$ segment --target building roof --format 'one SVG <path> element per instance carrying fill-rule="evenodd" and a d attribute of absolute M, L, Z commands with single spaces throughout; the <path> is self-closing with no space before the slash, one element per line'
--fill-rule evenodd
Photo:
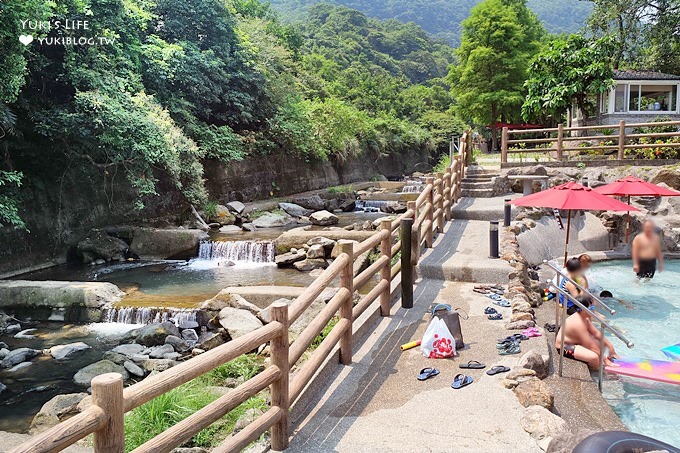
<path fill-rule="evenodd" d="M 613 79 L 618 80 L 680 80 L 680 75 L 676 75 L 668 74 L 656 71 L 646 70 L 613 70 Z"/>

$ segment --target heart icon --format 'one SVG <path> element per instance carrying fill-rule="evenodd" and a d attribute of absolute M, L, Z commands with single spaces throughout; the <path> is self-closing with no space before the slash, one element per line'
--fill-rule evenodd
<path fill-rule="evenodd" d="M 28 46 L 34 39 L 32 35 L 20 35 L 19 37 L 19 41 L 26 46 Z"/>

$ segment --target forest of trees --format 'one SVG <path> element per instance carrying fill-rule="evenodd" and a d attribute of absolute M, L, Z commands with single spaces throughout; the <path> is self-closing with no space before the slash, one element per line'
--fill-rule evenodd
<path fill-rule="evenodd" d="M 30 229 L 20 214 L 31 207 L 30 193 L 61 186 L 66 175 L 77 174 L 85 189 L 106 187 L 122 174 L 137 197 L 137 210 L 159 194 L 159 185 L 180 193 L 186 202 L 202 207 L 209 199 L 203 180 L 203 166 L 208 158 L 226 162 L 279 152 L 305 160 L 331 160 L 337 165 L 359 156 L 369 158 L 416 149 L 434 150 L 446 146 L 452 134 L 466 127 L 447 111 L 453 103 L 445 77 L 454 57 L 453 48 L 436 41 L 416 25 L 372 19 L 354 10 L 325 6 L 312 8 L 303 27 L 284 25 L 268 5 L 257 0 L 162 0 L 147 2 L 117 0 L 65 1 L 11 0 L 2 4 L 0 33 L 4 69 L 0 74 L 0 224 Z M 27 19 L 35 21 L 88 21 L 88 29 L 79 32 L 87 37 L 109 37 L 114 42 L 100 45 L 63 46 L 40 44 L 38 39 L 60 37 L 67 33 L 63 28 L 26 30 L 21 23 Z M 26 46 L 16 38 L 31 31 L 34 43 Z M 48 192 L 51 201 L 59 204 L 62 194 Z"/>
<path fill-rule="evenodd" d="M 462 23 L 469 15 L 473 7 L 483 1 L 481 0 L 323 0 L 326 3 L 346 6 L 380 19 L 395 19 L 402 22 L 413 22 L 419 25 L 426 31 L 434 36 L 444 39 L 456 47 L 459 43 L 462 31 Z M 591 2 L 583 0 L 528 0 L 528 7 L 536 14 L 549 33 L 576 33 L 584 24 L 593 7 Z M 319 3 L 321 0 L 270 0 L 271 4 L 289 20 L 295 21 L 303 19 L 309 6 Z"/>

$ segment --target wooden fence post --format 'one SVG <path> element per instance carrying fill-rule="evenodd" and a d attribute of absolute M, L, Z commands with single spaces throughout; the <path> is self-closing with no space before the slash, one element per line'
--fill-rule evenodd
<path fill-rule="evenodd" d="M 437 188 L 437 193 L 439 196 L 436 208 L 439 210 L 439 214 L 437 218 L 437 226 L 438 234 L 441 234 L 443 232 L 444 222 L 444 185 L 444 174 L 439 172 L 436 175 L 438 181 Z M 435 208 L 433 205 L 433 209 Z"/>
<path fill-rule="evenodd" d="M 343 365 L 350 365 L 352 362 L 352 313 L 354 292 L 353 283 L 353 242 L 340 243 L 340 249 L 341 253 L 349 255 L 349 259 L 347 264 L 342 270 L 340 276 L 340 284 L 342 288 L 346 288 L 349 292 L 347 300 L 341 305 L 340 312 L 341 318 L 349 320 L 349 325 L 347 329 L 344 333 L 340 341 L 340 360 Z"/>
<path fill-rule="evenodd" d="M 503 127 L 502 129 L 501 144 L 501 163 L 507 163 L 508 159 L 508 138 L 509 136 L 508 131 L 508 127 Z"/>
<path fill-rule="evenodd" d="M 453 199 L 451 192 L 452 180 L 452 176 L 451 167 L 448 167 L 444 175 L 444 186 L 443 190 L 444 200 L 444 204 L 446 207 L 444 214 L 445 218 L 445 221 L 449 221 L 451 218 L 451 210 L 453 206 Z"/>
<path fill-rule="evenodd" d="M 619 135 L 618 150 L 617 157 L 620 161 L 625 159 L 625 148 L 626 134 L 625 129 L 626 129 L 624 120 L 621 120 L 619 124 Z"/>
<path fill-rule="evenodd" d="M 94 451 L 97 453 L 122 453 L 125 449 L 124 416 L 123 379 L 119 373 L 107 373 L 94 377 L 91 382 L 92 390 L 92 403 L 100 408 L 106 413 L 108 420 L 104 427 L 94 433 Z"/>
<path fill-rule="evenodd" d="M 434 237 L 433 230 L 434 232 L 434 216 L 433 218 L 434 210 L 434 188 L 435 190 L 434 182 L 434 178 L 428 177 L 426 180 L 426 185 L 431 187 L 426 201 L 426 205 L 430 207 L 429 208 L 427 216 L 427 220 L 429 221 L 429 226 L 426 232 L 426 246 L 431 249 Z"/>
<path fill-rule="evenodd" d="M 414 212 L 413 218 L 411 223 L 409 236 L 411 244 L 409 248 L 410 252 L 410 256 L 409 259 L 412 266 L 417 265 L 420 243 L 419 245 L 420 233 L 420 228 L 423 226 L 421 225 L 418 230 L 413 229 L 413 225 L 417 219 L 419 214 L 417 206 L 415 201 L 407 202 L 407 208 Z M 403 245 L 402 250 L 403 252 Z"/>
<path fill-rule="evenodd" d="M 381 280 L 387 282 L 386 287 L 380 294 L 380 306 L 381 316 L 389 316 L 390 312 L 391 292 L 390 284 L 391 280 L 392 240 L 391 230 L 392 226 L 391 220 L 381 220 L 381 230 L 389 232 L 381 242 L 381 255 L 387 257 L 388 261 L 381 270 Z"/>
<path fill-rule="evenodd" d="M 272 339 L 270 343 L 270 350 L 271 364 L 278 367 L 282 373 L 278 380 L 271 384 L 271 403 L 272 407 L 280 407 L 282 416 L 280 420 L 271 427 L 271 446 L 274 451 L 283 451 L 288 447 L 289 441 L 288 429 L 290 404 L 289 395 L 289 377 L 290 369 L 289 364 L 288 305 L 281 302 L 275 302 L 271 307 L 271 316 L 273 321 L 280 322 L 284 327 L 281 334 Z"/>
<path fill-rule="evenodd" d="M 412 234 L 418 235 L 418 232 L 413 232 L 412 227 L 414 222 L 414 218 L 402 218 L 400 225 L 401 255 L 401 282 L 402 304 L 402 308 L 413 308 L 413 271 L 412 256 L 413 252 L 412 247 Z M 418 217 L 416 211 L 414 217 Z M 411 202 L 414 206 L 416 202 Z"/>
<path fill-rule="evenodd" d="M 556 148 L 556 160 L 558 161 L 562 161 L 563 155 L 563 149 L 564 131 L 563 124 L 561 123 L 559 124 L 558 125 L 558 132 Z"/>

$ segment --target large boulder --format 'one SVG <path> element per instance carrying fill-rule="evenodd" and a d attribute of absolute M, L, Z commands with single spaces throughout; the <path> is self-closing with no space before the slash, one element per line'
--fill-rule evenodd
<path fill-rule="evenodd" d="M 219 293 L 212 298 L 205 301 L 201 304 L 201 309 L 216 312 L 226 308 L 233 308 L 241 310 L 245 310 L 255 315 L 260 311 L 260 308 L 248 301 L 238 294 L 232 293 L 225 289 L 220 291 Z"/>
<path fill-rule="evenodd" d="M 329 256 L 335 246 L 336 242 L 337 241 L 321 236 L 310 239 L 307 243 L 310 247 L 316 245 L 321 245 L 325 251 L 327 256 Z"/>
<path fill-rule="evenodd" d="M 326 257 L 326 252 L 323 246 L 319 244 L 314 244 L 308 249 L 306 254 L 308 259 L 322 259 Z"/>
<path fill-rule="evenodd" d="M 186 257 L 195 256 L 199 245 L 200 241 L 208 239 L 208 234 L 200 230 L 192 229 L 165 229 L 143 228 L 136 228 L 133 232 L 132 242 L 130 246 L 130 251 L 141 258 L 158 259 L 167 259 L 179 257 Z"/>
<path fill-rule="evenodd" d="M 328 267 L 328 263 L 325 259 L 321 258 L 317 258 L 313 259 L 309 258 L 301 261 L 296 262 L 292 265 L 299 271 L 306 272 L 312 271 L 316 269 L 324 269 Z"/>
<path fill-rule="evenodd" d="M 208 218 L 208 222 L 214 222 L 218 223 L 222 225 L 233 225 L 236 219 L 234 215 L 227 206 L 221 205 L 217 205 L 214 211 Z"/>
<path fill-rule="evenodd" d="M 525 407 L 537 405 L 545 408 L 549 410 L 553 407 L 554 401 L 554 396 L 552 392 L 544 382 L 545 381 L 537 380 L 529 380 L 521 382 L 513 389 L 520 403 Z"/>
<path fill-rule="evenodd" d="M 280 267 L 290 267 L 296 262 L 304 260 L 306 258 L 306 254 L 304 250 L 298 250 L 294 252 L 289 252 L 275 256 L 275 263 Z"/>
<path fill-rule="evenodd" d="M 128 380 L 129 375 L 126 369 L 122 366 L 108 360 L 101 360 L 85 367 L 80 370 L 74 375 L 73 379 L 76 384 L 86 387 L 89 387 L 93 378 L 99 375 L 107 373 L 118 373 L 122 375 L 124 380 Z"/>
<path fill-rule="evenodd" d="M 80 412 L 78 408 L 79 403 L 89 395 L 86 393 L 73 393 L 69 394 L 62 394 L 58 395 L 46 402 L 32 420 L 30 430 L 31 434 L 36 434 L 46 430 L 56 425 L 62 421 Z"/>
<path fill-rule="evenodd" d="M 142 345 L 134 343 L 124 344 L 115 347 L 112 352 L 124 355 L 128 357 L 131 357 L 136 354 L 140 354 L 145 348 Z"/>
<path fill-rule="evenodd" d="M 558 435 L 566 426 L 566 422 L 561 418 L 554 414 L 544 407 L 535 405 L 525 409 L 520 419 L 520 423 L 523 429 L 535 439 L 540 440 L 546 438 L 552 438 Z"/>
<path fill-rule="evenodd" d="M 313 195 L 308 197 L 302 197 L 294 199 L 293 203 L 311 211 L 316 211 L 324 209 L 324 200 L 318 195 Z"/>
<path fill-rule="evenodd" d="M 392 214 L 396 214 L 405 213 L 407 210 L 407 205 L 403 203 L 390 201 L 380 206 L 380 211 L 385 213 Z"/>
<path fill-rule="evenodd" d="M 84 342 L 76 342 L 74 343 L 54 346 L 49 349 L 49 354 L 56 360 L 62 360 L 67 358 L 77 352 L 92 348 Z"/>
<path fill-rule="evenodd" d="M 152 346 L 163 345 L 167 336 L 171 335 L 178 336 L 180 335 L 179 330 L 172 322 L 164 322 L 162 323 L 150 324 L 141 328 L 136 330 L 135 335 L 136 342 L 145 346 Z"/>
<path fill-rule="evenodd" d="M 232 201 L 226 204 L 227 209 L 235 214 L 240 215 L 244 212 L 246 207 L 245 206 L 242 202 L 238 201 Z"/>
<path fill-rule="evenodd" d="M 231 339 L 237 338 L 253 331 L 263 326 L 261 321 L 250 311 L 227 307 L 221 310 L 219 314 L 219 322 L 227 332 Z"/>
<path fill-rule="evenodd" d="M 103 230 L 94 229 L 89 232 L 88 236 L 77 244 L 77 252 L 84 263 L 88 264 L 98 259 L 102 259 L 106 261 L 121 261 L 125 259 L 129 247 L 127 243 L 121 239 L 110 236 Z"/>
<path fill-rule="evenodd" d="M 23 347 L 25 348 L 20 348 L 10 351 L 2 361 L 0 365 L 3 368 L 10 368 L 16 365 L 29 360 L 38 355 L 39 351 L 29 348 Z"/>
<path fill-rule="evenodd" d="M 309 218 L 313 225 L 322 226 L 329 226 L 337 224 L 339 222 L 339 218 L 335 215 L 325 210 L 321 210 L 313 213 L 309 217 Z"/>
<path fill-rule="evenodd" d="M 291 216 L 296 217 L 303 217 L 308 215 L 312 212 L 310 210 L 303 207 L 294 203 L 288 203 L 282 202 L 278 204 L 282 210 Z"/>
<path fill-rule="evenodd" d="M 293 222 L 290 216 L 286 214 L 273 212 L 267 212 L 252 221 L 253 225 L 258 228 L 268 228 L 281 227 L 289 224 Z"/>
<path fill-rule="evenodd" d="M 680 190 L 680 170 L 676 169 L 664 168 L 659 171 L 652 179 L 651 182 L 655 184 L 665 183 L 666 184 L 673 189 Z"/>

